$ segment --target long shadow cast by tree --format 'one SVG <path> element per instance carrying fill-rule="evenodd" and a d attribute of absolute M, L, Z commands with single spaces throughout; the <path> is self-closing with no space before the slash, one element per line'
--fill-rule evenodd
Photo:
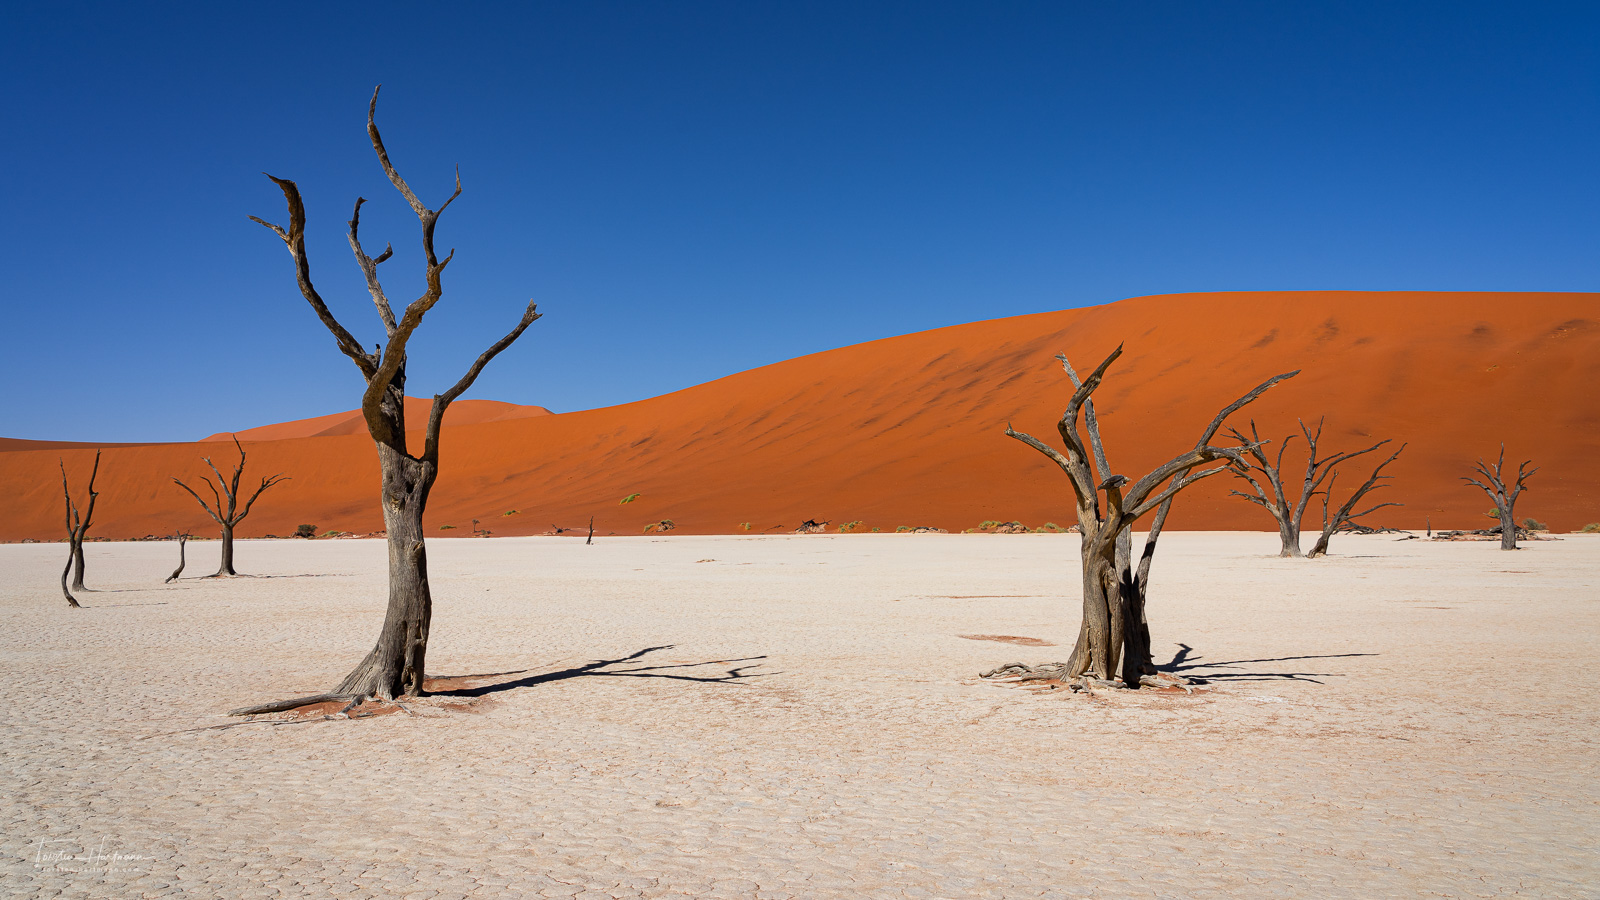
<path fill-rule="evenodd" d="M 611 666 L 635 662 L 650 653 L 673 649 L 673 644 L 645 648 L 623 657 L 595 660 L 583 665 L 529 676 L 511 681 L 460 688 L 428 689 L 429 696 L 475 698 L 502 692 L 581 677 L 607 677 L 656 678 L 714 684 L 742 684 L 753 678 L 763 677 L 777 673 L 752 674 L 746 671 L 759 665 L 758 661 L 767 659 L 765 655 L 733 659 L 717 659 L 694 663 L 675 663 L 659 665 L 638 665 L 623 669 L 612 669 Z M 718 665 L 722 665 L 745 663 L 728 668 L 723 674 L 711 676 L 669 672 Z M 430 681 L 448 681 L 497 677 L 497 675 L 473 676 L 430 676 Z M 521 672 L 507 672 L 498 675 L 517 675 Z"/>
<path fill-rule="evenodd" d="M 1191 646 L 1179 643 L 1179 649 L 1169 663 L 1156 665 L 1160 671 L 1176 674 L 1180 672 L 1191 673 L 1184 676 L 1189 683 L 1200 685 L 1220 681 L 1242 682 L 1247 681 L 1270 681 L 1274 680 L 1305 681 L 1322 684 L 1319 678 L 1342 677 L 1344 673 L 1254 671 L 1216 672 L 1212 669 L 1235 669 L 1250 664 L 1377 656 L 1377 653 L 1351 653 L 1291 656 L 1272 658 L 1234 660 L 1219 662 L 1205 662 L 1203 656 L 1194 654 Z"/>

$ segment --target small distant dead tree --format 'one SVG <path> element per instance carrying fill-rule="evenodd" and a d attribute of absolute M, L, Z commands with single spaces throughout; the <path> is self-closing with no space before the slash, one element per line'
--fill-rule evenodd
<path fill-rule="evenodd" d="M 418 217 L 421 231 L 426 291 L 396 318 L 377 273 L 378 266 L 394 254 L 390 245 L 376 259 L 366 255 L 358 237 L 359 213 L 365 198 L 356 199 L 347 238 L 388 337 L 388 345 L 369 352 L 334 316 L 312 283 L 304 239 L 305 207 L 296 183 L 268 175 L 281 190 L 288 204 L 288 229 L 251 217 L 283 239 L 293 259 L 299 290 L 347 357 L 357 366 L 366 384 L 361 406 L 368 431 L 375 443 L 381 471 L 381 505 L 386 525 L 389 554 L 389 588 L 387 612 L 374 648 L 331 693 L 234 709 L 234 716 L 278 711 L 336 698 L 357 702 L 370 696 L 385 701 L 423 693 L 426 651 L 432 615 L 423 528 L 424 508 L 438 474 L 442 419 L 449 405 L 471 386 L 487 364 L 515 341 L 540 316 L 531 301 L 516 326 L 482 353 L 455 385 L 434 396 L 420 456 L 408 453 L 404 400 L 408 342 L 426 314 L 443 297 L 442 274 L 453 257 L 453 250 L 442 260 L 435 256 L 434 233 L 438 217 L 462 191 L 458 170 L 454 193 L 436 210 L 427 209 L 392 165 L 375 122 L 376 89 L 369 105 L 368 136 L 384 172 Z"/>
<path fill-rule="evenodd" d="M 1407 445 L 1403 443 L 1397 450 L 1375 468 L 1369 476 L 1336 511 L 1330 515 L 1330 499 L 1333 495 L 1337 472 L 1330 477 L 1327 490 L 1322 493 L 1323 518 L 1321 534 L 1307 557 L 1314 559 L 1326 556 L 1332 534 L 1341 529 L 1360 530 L 1357 520 L 1381 508 L 1403 506 L 1398 502 L 1379 503 L 1358 512 L 1354 511 L 1355 507 L 1369 492 L 1384 487 L 1393 476 L 1382 475 L 1384 469 L 1398 458 Z M 1391 441 L 1386 439 L 1370 449 L 1376 449 Z"/>
<path fill-rule="evenodd" d="M 57 458 L 61 469 L 65 504 L 65 522 L 68 534 L 69 555 L 61 577 L 62 591 L 71 608 L 82 608 L 70 590 L 87 591 L 84 580 L 85 563 L 83 549 L 83 544 L 91 524 L 98 493 L 94 488 L 101 452 L 98 448 L 88 483 L 88 499 L 81 514 L 71 495 L 63 459 Z M 71 590 L 68 585 L 68 573 L 72 574 Z"/>
<path fill-rule="evenodd" d="M 1247 449 L 1245 467 L 1234 470 L 1234 475 L 1252 486 L 1253 493 L 1230 491 L 1231 495 L 1240 497 L 1267 510 L 1277 523 L 1281 542 L 1280 557 L 1300 558 L 1304 556 L 1300 544 L 1303 516 L 1312 499 L 1322 493 L 1322 485 L 1332 477 L 1340 464 L 1374 451 L 1389 441 L 1383 441 L 1361 450 L 1346 452 L 1319 459 L 1318 454 L 1324 419 L 1319 419 L 1315 433 L 1301 420 L 1299 425 L 1308 447 L 1304 471 L 1297 495 L 1291 502 L 1282 477 L 1283 457 L 1295 436 L 1285 436 L 1273 458 L 1269 459 L 1262 449 L 1269 441 L 1261 440 L 1255 421 L 1250 421 L 1250 437 L 1246 436 L 1236 428 L 1230 428 L 1229 435 Z"/>
<path fill-rule="evenodd" d="M 1464 476 L 1463 481 L 1481 488 L 1494 502 L 1500 523 L 1501 550 L 1516 550 L 1517 527 L 1514 516 L 1514 506 L 1521 493 L 1527 489 L 1526 483 L 1540 468 L 1527 469 L 1532 460 L 1526 460 L 1519 465 L 1509 489 L 1504 479 L 1504 444 L 1502 443 L 1497 461 L 1492 468 L 1480 457 L 1475 466 L 1477 473 L 1482 479 Z"/>
<path fill-rule="evenodd" d="M 202 459 L 217 477 L 217 484 L 213 484 L 209 478 L 201 476 L 213 494 L 214 506 L 208 503 L 190 487 L 174 476 L 172 481 L 191 495 L 221 528 L 221 560 L 219 569 L 213 577 L 237 576 L 233 563 L 234 553 L 233 542 L 235 528 L 248 514 L 257 498 L 267 489 L 289 479 L 280 473 L 269 477 L 263 477 L 259 485 L 246 501 L 242 510 L 238 509 L 239 485 L 247 457 L 235 436 L 234 441 L 240 457 L 230 480 L 224 478 L 208 456 Z M 221 499 L 226 496 L 226 505 Z"/>
<path fill-rule="evenodd" d="M 178 579 L 185 567 L 185 549 L 187 540 L 190 535 L 183 532 L 178 532 L 175 536 L 179 543 L 180 547 L 180 558 L 178 566 L 169 577 L 163 583 L 169 583 Z"/>
<path fill-rule="evenodd" d="M 1273 377 L 1219 411 L 1191 450 L 1171 459 L 1135 482 L 1110 472 L 1090 399 L 1110 365 L 1123 353 L 1121 345 L 1081 382 L 1064 355 L 1057 357 L 1077 387 L 1057 426 L 1066 452 L 1007 426 L 1006 435 L 1029 445 L 1056 463 L 1069 477 L 1076 499 L 1081 545 L 1083 609 L 1078 638 L 1068 662 L 1035 668 L 1012 663 L 985 675 L 1110 684 L 1120 668 L 1122 686 L 1132 688 L 1155 683 L 1145 605 L 1149 573 L 1160 531 L 1176 495 L 1197 481 L 1243 464 L 1244 448 L 1217 447 L 1209 444 L 1226 418 L 1281 381 L 1298 374 L 1298 370 Z M 1135 573 L 1131 555 L 1131 530 L 1136 521 L 1156 512 Z M 1078 425 L 1082 412 L 1091 440 L 1086 447 Z M 1207 463 L 1221 461 L 1225 465 L 1203 469 Z"/>

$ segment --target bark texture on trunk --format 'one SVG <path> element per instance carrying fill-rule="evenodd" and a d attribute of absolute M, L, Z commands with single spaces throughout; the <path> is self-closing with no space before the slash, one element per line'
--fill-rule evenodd
<path fill-rule="evenodd" d="M 237 574 L 234 568 L 234 529 L 232 525 L 224 523 L 221 528 L 221 547 L 219 567 L 216 576 L 233 576 Z"/>
<path fill-rule="evenodd" d="M 78 591 L 83 591 L 87 590 L 84 583 L 85 563 L 82 539 L 81 537 L 73 542 L 72 551 L 73 574 L 72 589 Z"/>
<path fill-rule="evenodd" d="M 1109 682 L 1120 674 L 1124 687 L 1137 688 L 1145 675 L 1154 673 L 1146 608 L 1148 576 L 1160 532 L 1175 495 L 1196 481 L 1244 464 L 1243 454 L 1255 445 L 1238 448 L 1212 447 L 1209 442 L 1227 417 L 1297 371 L 1272 377 L 1219 412 L 1194 447 L 1134 482 L 1110 472 L 1091 398 L 1111 363 L 1123 353 L 1120 345 L 1086 378 L 1080 379 L 1065 356 L 1057 357 L 1077 388 L 1057 426 L 1065 451 L 1007 427 L 1006 434 L 1036 449 L 1064 471 L 1073 487 L 1081 536 L 1082 608 L 1078 637 L 1067 663 L 1048 667 L 1053 677 Z M 1156 515 L 1136 570 L 1132 561 L 1131 528 L 1140 518 L 1153 511 Z M 1081 412 L 1090 438 L 1086 444 L 1078 427 Z M 1207 463 L 1221 461 L 1223 466 L 1205 468 Z"/>
<path fill-rule="evenodd" d="M 1506 482 L 1506 473 L 1504 469 L 1505 449 L 1502 442 L 1496 463 L 1491 467 L 1480 457 L 1475 466 L 1476 473 L 1480 478 L 1463 477 L 1463 481 L 1481 488 L 1494 503 L 1501 526 L 1501 550 L 1518 550 L 1516 541 L 1517 529 L 1514 512 L 1515 504 L 1521 493 L 1528 489 L 1525 481 L 1538 471 L 1540 467 L 1528 468 L 1532 460 L 1526 460 L 1519 465 L 1509 487 Z"/>
<path fill-rule="evenodd" d="M 389 556 L 389 588 L 386 615 L 373 648 L 330 693 L 233 710 L 235 715 L 277 711 L 334 698 L 393 700 L 423 694 L 431 610 L 424 531 L 426 501 L 437 477 L 442 421 L 448 406 L 472 385 L 487 363 L 517 340 L 539 314 L 531 301 L 516 326 L 481 354 L 452 388 L 434 396 L 420 455 L 408 451 L 404 399 L 408 341 L 426 314 L 443 296 L 442 274 L 454 253 L 438 259 L 433 240 L 437 218 L 462 191 L 458 172 L 455 191 L 436 211 L 425 207 L 391 164 L 375 122 L 376 89 L 369 105 L 368 136 L 386 176 L 413 209 L 421 226 L 426 292 L 396 317 L 377 274 L 379 265 L 394 255 L 389 246 L 376 259 L 366 254 L 359 239 L 360 211 L 366 199 L 358 197 L 349 223 L 348 240 L 389 341 L 369 352 L 333 315 L 311 281 L 304 239 L 305 213 L 303 200 L 294 181 L 268 176 L 283 192 L 289 213 L 288 228 L 252 218 L 282 238 L 292 256 L 301 293 L 336 340 L 341 351 L 358 367 L 366 383 L 361 409 L 379 458 L 381 477 L 380 499 L 386 525 Z"/>
<path fill-rule="evenodd" d="M 387 611 L 375 646 L 356 668 L 334 689 L 335 695 L 370 696 L 385 700 L 422 694 L 431 614 L 431 594 L 428 581 L 423 518 L 427 498 L 437 474 L 435 465 L 403 455 L 388 445 L 379 444 L 384 519 L 387 528 L 389 589 Z"/>

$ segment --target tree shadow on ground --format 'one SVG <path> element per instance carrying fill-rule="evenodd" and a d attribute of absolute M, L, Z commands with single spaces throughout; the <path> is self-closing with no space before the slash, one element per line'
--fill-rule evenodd
<path fill-rule="evenodd" d="M 1232 660 L 1220 662 L 1206 662 L 1203 656 L 1194 653 L 1190 645 L 1179 643 L 1179 649 L 1169 663 L 1155 666 L 1161 672 L 1180 674 L 1192 684 L 1207 684 L 1215 682 L 1238 682 L 1283 680 L 1308 682 L 1322 684 L 1321 678 L 1342 677 L 1344 673 L 1277 671 L 1266 671 L 1254 666 L 1258 664 L 1310 660 L 1376 656 L 1376 653 L 1355 653 L 1291 656 L 1275 658 Z M 1211 670 L 1239 670 L 1235 671 L 1215 671 Z"/>
<path fill-rule="evenodd" d="M 595 660 L 583 665 L 492 684 L 454 685 L 523 673 L 511 672 L 461 676 L 432 676 L 427 680 L 436 685 L 427 687 L 427 694 L 431 696 L 478 698 L 497 693 L 580 677 L 612 677 L 657 678 L 713 684 L 742 684 L 752 679 L 777 673 L 750 673 L 746 670 L 758 667 L 757 661 L 766 659 L 766 655 L 732 659 L 717 659 L 694 663 L 674 663 L 658 665 L 631 665 L 625 669 L 611 667 L 634 663 L 649 653 L 673 649 L 673 644 L 645 648 L 623 657 Z M 718 674 L 700 674 L 684 671 L 709 666 L 726 666 L 738 663 Z"/>

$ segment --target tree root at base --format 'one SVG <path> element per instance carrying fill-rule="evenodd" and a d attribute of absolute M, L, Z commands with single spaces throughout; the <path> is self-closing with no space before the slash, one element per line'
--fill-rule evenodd
<path fill-rule="evenodd" d="M 364 694 L 338 693 L 325 693 L 237 708 L 228 712 L 227 716 L 242 716 L 281 712 L 319 703 L 342 700 L 350 701 L 350 706 L 356 706 L 368 697 Z"/>
<path fill-rule="evenodd" d="M 1121 680 L 1107 680 L 1088 675 L 1068 676 L 1068 663 L 1052 663 L 1034 666 L 1014 661 L 979 675 L 983 679 L 1019 684 L 1047 684 L 1054 688 L 1063 687 L 1075 692 L 1091 693 L 1094 688 L 1123 690 L 1127 687 Z M 1180 689 L 1187 693 L 1193 693 L 1193 689 L 1186 680 L 1179 676 L 1168 674 L 1145 674 L 1140 676 L 1139 686 L 1165 690 Z"/>

